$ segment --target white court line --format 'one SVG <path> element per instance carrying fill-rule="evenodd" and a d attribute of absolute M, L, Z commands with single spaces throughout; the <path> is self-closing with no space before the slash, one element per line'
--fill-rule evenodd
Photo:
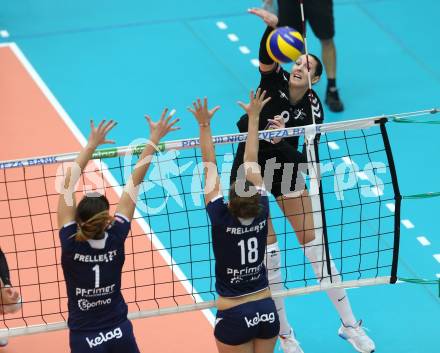
<path fill-rule="evenodd" d="M 329 144 L 328 145 L 330 149 L 335 150 L 339 150 L 339 147 L 337 143 L 332 141 L 331 141 L 327 143 Z"/>
<path fill-rule="evenodd" d="M 431 245 L 430 241 L 425 237 L 424 236 L 420 236 L 416 238 L 421 244 L 423 246 L 427 246 Z"/>
<path fill-rule="evenodd" d="M 440 278 L 440 273 L 437 273 L 436 276 L 439 280 Z"/>
<path fill-rule="evenodd" d="M 434 254 L 433 256 L 437 261 L 438 262 L 440 263 L 440 254 Z"/>
<path fill-rule="evenodd" d="M 394 213 L 395 211 L 395 204 L 393 203 L 387 203 L 386 206 L 390 212 Z"/>
<path fill-rule="evenodd" d="M 4 38 L 8 38 L 10 35 L 8 31 L 6 30 L 0 30 L 0 37 Z"/>
<path fill-rule="evenodd" d="M 250 49 L 246 46 L 240 46 L 239 49 L 242 54 L 248 54 L 250 53 Z"/>
<path fill-rule="evenodd" d="M 228 27 L 225 22 L 222 21 L 218 21 L 216 24 L 219 29 L 224 30 L 228 28 Z"/>
<path fill-rule="evenodd" d="M 238 42 L 239 40 L 238 36 L 233 33 L 231 33 L 227 35 L 229 40 L 233 42 Z"/>
<path fill-rule="evenodd" d="M 49 101 L 75 137 L 83 147 L 88 143 L 85 137 L 64 109 L 19 48 L 15 43 L 6 43 L 15 54 L 36 84 Z M 203 302 L 203 300 L 196 290 L 191 284 L 183 272 L 170 255 L 165 249 L 165 247 L 148 224 L 136 209 L 135 213 L 136 221 L 149 238 L 151 233 L 151 240 L 152 244 L 163 258 L 165 262 L 173 273 L 178 279 L 187 292 L 193 296 L 196 302 Z M 111 185 L 119 185 L 113 175 L 103 167 L 102 173 Z M 215 318 L 209 308 L 201 311 L 205 316 L 210 324 L 214 325 Z M 119 186 L 114 189 L 120 197 L 122 193 L 122 187 Z"/>
<path fill-rule="evenodd" d="M 259 67 L 259 60 L 254 58 L 255 59 L 252 59 L 250 60 L 252 65 L 256 67 Z"/>
<path fill-rule="evenodd" d="M 415 227 L 413 223 L 409 220 L 407 219 L 403 219 L 402 221 L 401 219 L 401 223 L 408 229 L 411 229 Z"/>

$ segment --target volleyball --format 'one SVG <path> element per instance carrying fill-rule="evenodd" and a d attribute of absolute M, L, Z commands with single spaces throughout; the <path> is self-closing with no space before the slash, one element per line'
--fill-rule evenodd
<path fill-rule="evenodd" d="M 300 32 L 290 27 L 281 27 L 273 30 L 269 36 L 267 40 L 266 45 L 267 51 L 270 57 L 275 61 L 281 63 L 285 63 L 297 60 L 302 53 L 304 49 L 304 40 Z"/>

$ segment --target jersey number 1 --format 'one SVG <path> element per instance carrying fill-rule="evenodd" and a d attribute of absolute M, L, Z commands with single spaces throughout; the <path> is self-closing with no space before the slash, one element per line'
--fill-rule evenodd
<path fill-rule="evenodd" d="M 243 239 L 237 243 L 240 248 L 241 252 L 241 265 L 245 265 L 247 259 L 247 263 L 255 263 L 258 259 L 258 241 L 256 237 L 252 237 L 247 240 L 247 257 L 246 254 L 246 247 L 245 240 Z"/>
<path fill-rule="evenodd" d="M 98 264 L 96 265 L 91 269 L 95 272 L 95 288 L 99 288 L 100 286 L 100 268 Z"/>

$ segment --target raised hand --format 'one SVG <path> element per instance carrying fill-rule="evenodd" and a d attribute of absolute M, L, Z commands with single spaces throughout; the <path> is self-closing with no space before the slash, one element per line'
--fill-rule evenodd
<path fill-rule="evenodd" d="M 168 108 L 165 108 L 162 113 L 158 122 L 154 122 L 149 115 L 145 115 L 145 117 L 148 122 L 150 130 L 150 138 L 153 143 L 157 143 L 165 136 L 171 131 L 175 131 L 181 128 L 173 126 L 180 120 L 178 118 L 171 120 L 174 113 L 168 114 Z"/>
<path fill-rule="evenodd" d="M 245 110 L 249 117 L 249 119 L 254 119 L 258 120 L 259 119 L 259 115 L 266 103 L 270 101 L 271 97 L 267 97 L 265 100 L 266 91 L 261 92 L 261 88 L 258 88 L 256 93 L 254 96 L 254 92 L 252 89 L 250 92 L 250 102 L 246 104 L 240 101 L 237 103 Z"/>
<path fill-rule="evenodd" d="M 90 126 L 91 132 L 89 136 L 88 142 L 91 147 L 95 148 L 103 144 L 113 144 L 116 142 L 113 140 L 107 140 L 106 135 L 116 126 L 117 122 L 111 120 L 106 123 L 105 119 L 99 123 L 98 127 L 95 127 L 93 120 L 90 120 Z"/>
<path fill-rule="evenodd" d="M 264 9 L 258 8 L 251 8 L 247 10 L 249 11 L 248 12 L 255 15 L 259 17 L 269 26 L 273 28 L 276 28 L 278 24 L 278 17 L 274 14 Z"/>
<path fill-rule="evenodd" d="M 201 98 L 197 98 L 197 102 L 193 102 L 193 108 L 188 107 L 187 109 L 194 115 L 197 121 L 201 127 L 205 126 L 209 126 L 211 120 L 216 111 L 220 110 L 220 106 L 216 106 L 210 110 L 208 108 L 208 102 L 206 96 L 203 101 L 203 106 L 200 99 Z"/>

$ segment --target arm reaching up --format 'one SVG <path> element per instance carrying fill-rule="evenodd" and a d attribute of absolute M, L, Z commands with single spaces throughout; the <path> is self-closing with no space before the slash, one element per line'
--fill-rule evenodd
<path fill-rule="evenodd" d="M 200 136 L 200 147 L 202 152 L 202 156 L 204 164 L 204 171 L 205 185 L 204 189 L 205 195 L 205 201 L 207 205 L 212 199 L 220 194 L 220 184 L 216 162 L 215 150 L 212 139 L 212 134 L 210 124 L 212 118 L 216 111 L 220 109 L 219 105 L 210 110 L 209 111 L 207 99 L 205 96 L 202 106 L 201 100 L 197 98 L 197 102 L 193 102 L 193 108 L 187 108 L 194 116 L 199 124 Z"/>
<path fill-rule="evenodd" d="M 263 182 L 260 167 L 258 164 L 258 153 L 259 147 L 258 130 L 260 113 L 266 103 L 270 101 L 270 96 L 265 99 L 266 91 L 261 92 L 259 87 L 255 96 L 253 91 L 250 92 L 250 102 L 246 104 L 242 102 L 237 103 L 245 110 L 248 115 L 248 134 L 245 147 L 244 159 L 246 178 L 256 186 L 262 186 Z"/>
<path fill-rule="evenodd" d="M 114 144 L 114 140 L 109 140 L 105 137 L 117 124 L 115 121 L 111 120 L 106 123 L 103 119 L 96 128 L 92 119 L 90 125 L 91 132 L 88 141 L 87 145 L 83 148 L 71 167 L 68 168 L 62 183 L 58 203 L 58 226 L 60 228 L 67 223 L 75 220 L 76 204 L 74 192 L 75 186 L 79 179 L 81 174 L 98 146 L 104 144 Z"/>
<path fill-rule="evenodd" d="M 139 158 L 127 183 L 117 207 L 116 212 L 125 216 L 130 220 L 132 219 L 136 205 L 137 198 L 139 190 L 139 186 L 142 182 L 145 176 L 151 162 L 152 156 L 157 149 L 157 146 L 162 138 L 172 131 L 178 130 L 180 128 L 174 126 L 180 119 L 171 120 L 173 115 L 168 114 L 168 109 L 164 109 L 158 122 L 154 122 L 148 115 L 145 117 L 149 125 L 150 131 L 150 138 Z"/>

